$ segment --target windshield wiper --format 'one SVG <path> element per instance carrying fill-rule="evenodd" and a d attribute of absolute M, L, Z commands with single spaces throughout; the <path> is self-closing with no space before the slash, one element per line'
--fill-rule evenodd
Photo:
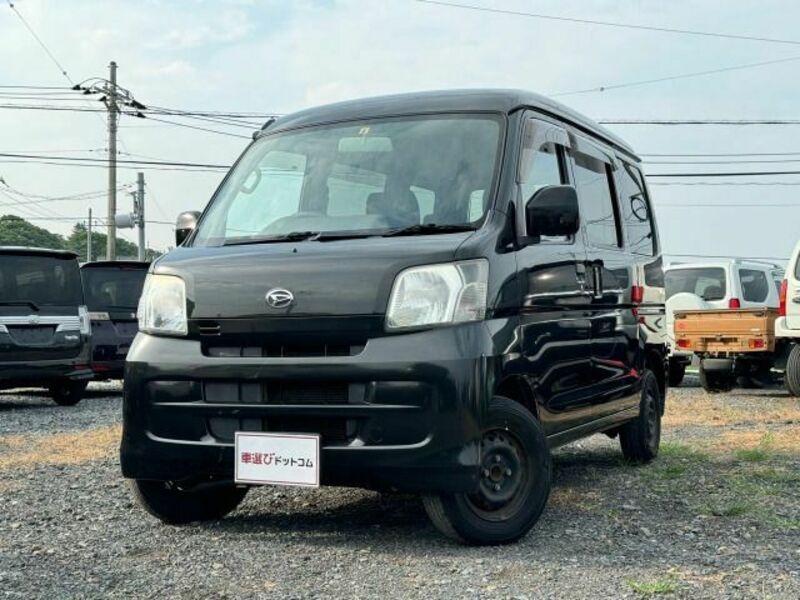
<path fill-rule="evenodd" d="M 309 239 L 319 235 L 321 232 L 311 231 L 296 231 L 285 234 L 267 236 L 242 238 L 235 238 L 224 242 L 223 246 L 244 245 L 250 244 L 273 243 L 292 241 L 300 241 Z"/>
<path fill-rule="evenodd" d="M 384 237 L 399 236 L 424 235 L 428 234 L 457 232 L 468 231 L 474 231 L 476 228 L 470 225 L 462 224 L 440 224 L 430 223 L 428 224 L 418 224 L 391 230 L 383 234 Z"/>
<path fill-rule="evenodd" d="M 32 301 L 0 301 L 0 305 L 11 306 L 29 306 L 34 310 L 38 312 L 40 311 L 40 307 L 36 303 Z"/>

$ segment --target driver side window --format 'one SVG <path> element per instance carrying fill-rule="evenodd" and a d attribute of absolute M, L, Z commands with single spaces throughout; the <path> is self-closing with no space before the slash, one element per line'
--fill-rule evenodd
<path fill-rule="evenodd" d="M 559 145 L 550 142 L 541 146 L 527 162 L 527 172 L 522 174 L 520 188 L 523 205 L 540 189 L 547 186 L 566 184 L 567 180 L 565 175 L 563 151 Z M 569 236 L 542 236 L 540 242 L 562 242 L 569 241 Z"/>

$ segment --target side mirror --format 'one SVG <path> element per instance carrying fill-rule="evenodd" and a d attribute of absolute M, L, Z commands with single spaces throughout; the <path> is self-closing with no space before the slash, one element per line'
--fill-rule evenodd
<path fill-rule="evenodd" d="M 187 211 L 179 214 L 176 221 L 175 237 L 177 246 L 180 246 L 183 242 L 191 233 L 195 228 L 201 213 L 198 211 Z"/>
<path fill-rule="evenodd" d="M 528 236 L 535 238 L 543 236 L 568 236 L 577 233 L 580 223 L 577 193 L 574 187 L 567 185 L 547 186 L 540 189 L 527 201 L 525 208 L 526 227 Z"/>

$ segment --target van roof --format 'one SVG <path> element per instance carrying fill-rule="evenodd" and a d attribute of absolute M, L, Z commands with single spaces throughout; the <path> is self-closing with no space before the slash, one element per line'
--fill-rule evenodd
<path fill-rule="evenodd" d="M 97 261 L 86 262 L 81 264 L 81 269 L 90 268 L 119 267 L 134 268 L 138 267 L 144 269 L 149 268 L 150 262 L 145 261 L 125 260 L 107 261 L 109 260 L 99 260 Z"/>
<path fill-rule="evenodd" d="M 478 111 L 508 114 L 520 109 L 529 108 L 560 119 L 591 135 L 599 138 L 634 159 L 639 160 L 632 147 L 616 135 L 587 117 L 549 98 L 529 91 L 510 89 L 461 89 L 452 90 L 417 92 L 367 98 L 347 101 L 311 108 L 280 117 L 265 124 L 263 131 L 270 132 L 311 125 L 352 120 L 413 114 Z"/>
<path fill-rule="evenodd" d="M 35 247 L 13 246 L 0 246 L 0 254 L 29 255 L 38 255 L 55 257 L 60 258 L 77 258 L 77 254 L 71 251 Z"/>

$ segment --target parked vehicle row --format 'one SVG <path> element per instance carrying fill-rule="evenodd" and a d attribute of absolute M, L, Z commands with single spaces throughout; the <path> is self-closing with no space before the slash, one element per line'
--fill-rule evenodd
<path fill-rule="evenodd" d="M 475 545 L 510 542 L 525 534 L 540 517 L 551 487 L 551 448 L 597 432 L 620 438 L 623 455 L 631 461 L 650 461 L 658 452 L 666 386 L 663 275 L 658 233 L 639 159 L 625 142 L 581 115 L 536 94 L 504 91 L 454 91 L 353 101 L 297 113 L 268 122 L 228 174 L 201 216 L 182 214 L 176 228 L 178 247 L 156 261 L 146 280 L 140 306 L 140 330 L 127 356 L 120 465 L 144 508 L 167 524 L 219 518 L 237 507 L 251 485 L 340 485 L 420 493 L 432 522 L 445 534 Z"/>
<path fill-rule="evenodd" d="M 776 346 L 773 325 L 777 314 L 783 269 L 778 265 L 757 261 L 730 259 L 722 261 L 669 265 L 665 272 L 667 328 L 670 349 L 669 370 L 670 385 L 680 385 L 686 368 L 695 356 L 699 359 L 700 378 L 704 389 L 712 392 L 729 390 L 737 379 L 745 385 L 766 383 L 771 377 L 770 370 L 779 363 L 784 349 L 779 342 Z"/>
<path fill-rule="evenodd" d="M 668 372 L 670 385 L 679 385 L 687 367 L 693 359 L 697 358 L 701 383 L 708 392 L 730 391 L 736 381 L 745 386 L 760 386 L 773 381 L 775 371 L 782 371 L 787 389 L 795 396 L 800 395 L 800 243 L 797 244 L 785 269 L 777 265 L 758 261 L 735 260 L 671 265 L 665 269 L 667 329 L 670 356 Z"/>
<path fill-rule="evenodd" d="M 125 356 L 137 330 L 135 317 L 136 307 L 148 265 L 143 263 L 88 263 L 81 268 L 76 255 L 71 252 L 34 248 L 0 247 L 0 389 L 19 387 L 39 387 L 47 389 L 55 402 L 61 405 L 73 405 L 80 401 L 90 380 L 122 377 Z"/>

